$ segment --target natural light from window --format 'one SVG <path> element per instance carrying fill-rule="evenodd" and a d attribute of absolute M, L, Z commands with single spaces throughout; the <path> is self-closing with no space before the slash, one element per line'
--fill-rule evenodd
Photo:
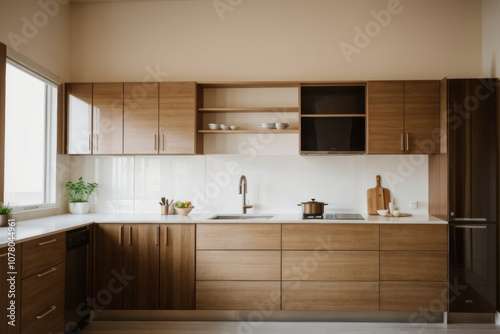
<path fill-rule="evenodd" d="M 55 133 L 57 98 L 57 89 L 28 72 L 8 63 L 6 77 L 6 107 L 5 178 L 4 202 L 20 207 L 33 206 L 55 203 L 55 172 L 56 146 Z"/>

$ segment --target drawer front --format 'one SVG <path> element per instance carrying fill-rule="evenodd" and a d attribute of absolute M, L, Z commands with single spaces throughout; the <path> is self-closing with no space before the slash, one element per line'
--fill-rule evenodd
<path fill-rule="evenodd" d="M 282 228 L 283 238 L 283 250 L 379 250 L 379 224 L 283 224 Z"/>
<path fill-rule="evenodd" d="M 63 263 L 27 278 L 22 281 L 22 293 L 21 297 L 22 303 L 22 323 L 29 323 L 34 320 L 36 316 L 60 299 L 64 297 L 65 275 L 65 264 Z"/>
<path fill-rule="evenodd" d="M 196 280 L 263 280 L 280 280 L 281 270 L 281 252 L 277 251 L 197 251 L 196 262 Z"/>
<path fill-rule="evenodd" d="M 216 250 L 235 249 L 248 250 L 281 250 L 281 224 L 196 224 L 196 245 L 197 249 Z"/>
<path fill-rule="evenodd" d="M 380 227 L 380 250 L 398 250 L 447 251 L 447 224 L 397 224 L 393 225 L 387 224 L 382 224 Z"/>
<path fill-rule="evenodd" d="M 283 280 L 320 281 L 379 281 L 379 251 L 283 251 L 282 260 L 282 270 Z"/>
<path fill-rule="evenodd" d="M 447 252 L 411 251 L 380 251 L 380 280 L 389 281 L 447 281 Z"/>
<path fill-rule="evenodd" d="M 407 311 L 411 312 L 415 311 L 430 310 L 434 312 L 447 312 L 447 297 L 448 291 L 446 282 L 380 282 L 380 311 Z"/>
<path fill-rule="evenodd" d="M 57 265 L 65 261 L 66 245 L 66 233 L 59 233 L 49 236 L 40 238 L 23 243 L 23 268 L 22 273 L 24 278 L 40 272 Z"/>
<path fill-rule="evenodd" d="M 283 303 L 282 310 L 320 310 L 343 311 L 379 311 L 379 282 L 325 282 L 287 281 L 282 284 Z"/>
<path fill-rule="evenodd" d="M 63 298 L 50 305 L 46 308 L 42 310 L 31 319 L 22 322 L 22 333 L 36 334 L 59 333 L 64 333 L 64 298 Z"/>
<path fill-rule="evenodd" d="M 218 282 L 196 282 L 196 310 L 280 310 L 281 298 L 281 282 L 268 282 L 264 281 L 260 282 L 244 281 L 222 281 Z"/>

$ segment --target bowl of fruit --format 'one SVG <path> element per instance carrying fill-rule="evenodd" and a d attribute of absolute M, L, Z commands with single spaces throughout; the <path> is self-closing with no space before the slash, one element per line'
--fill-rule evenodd
<path fill-rule="evenodd" d="M 183 202 L 179 201 L 175 203 L 175 210 L 178 214 L 182 216 L 186 216 L 191 212 L 194 207 L 195 206 L 192 206 L 190 201 Z"/>

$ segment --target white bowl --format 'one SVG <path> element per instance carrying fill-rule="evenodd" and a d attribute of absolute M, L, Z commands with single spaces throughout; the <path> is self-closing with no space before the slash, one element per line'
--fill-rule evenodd
<path fill-rule="evenodd" d="M 261 128 L 268 129 L 275 129 L 276 127 L 275 123 L 261 123 Z"/>
<path fill-rule="evenodd" d="M 225 124 L 221 124 L 221 129 L 224 130 L 230 130 L 231 127 L 230 126 Z"/>
<path fill-rule="evenodd" d="M 276 128 L 279 129 L 285 129 L 289 127 L 289 124 L 287 123 L 275 123 Z"/>
<path fill-rule="evenodd" d="M 396 210 L 394 212 L 393 210 L 393 214 L 395 217 L 399 217 L 401 215 L 400 211 Z"/>
<path fill-rule="evenodd" d="M 218 124 L 217 124 L 212 123 L 208 124 L 209 129 L 212 130 L 216 130 L 220 129 L 220 125 Z"/>
<path fill-rule="evenodd" d="M 239 129 L 239 126 L 232 125 L 230 126 L 231 130 L 235 130 Z"/>
<path fill-rule="evenodd" d="M 386 210 L 377 210 L 377 213 L 381 216 L 386 216 L 388 214 L 389 210 L 385 209 Z"/>

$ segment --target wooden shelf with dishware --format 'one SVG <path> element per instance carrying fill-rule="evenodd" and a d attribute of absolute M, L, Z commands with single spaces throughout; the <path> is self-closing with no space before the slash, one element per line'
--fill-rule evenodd
<path fill-rule="evenodd" d="M 296 129 L 240 129 L 236 130 L 199 130 L 198 133 L 207 134 L 256 134 L 264 133 L 287 134 L 298 134 L 300 130 Z"/>

